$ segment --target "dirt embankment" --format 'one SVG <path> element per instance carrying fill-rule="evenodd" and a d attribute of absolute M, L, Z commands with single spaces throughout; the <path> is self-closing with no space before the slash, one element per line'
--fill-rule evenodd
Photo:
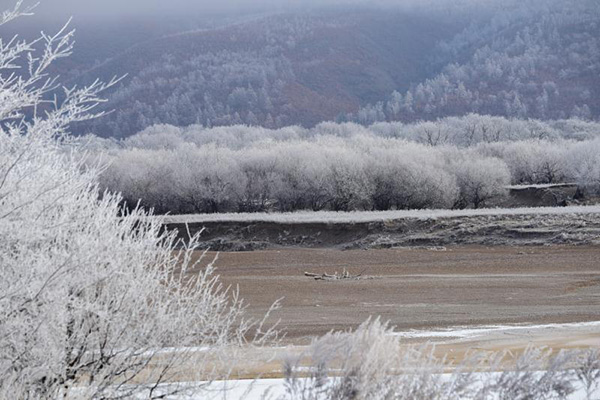
<path fill-rule="evenodd" d="M 170 230 L 177 230 L 182 239 L 188 239 L 188 230 L 192 235 L 203 229 L 202 238 L 213 251 L 247 251 L 272 248 L 291 247 L 306 248 L 369 249 L 404 247 L 430 247 L 456 245 L 541 245 L 558 244 L 587 245 L 600 243 L 600 214 L 569 215 L 497 215 L 449 217 L 441 218 L 407 218 L 368 222 L 324 222 L 296 223 L 265 221 L 214 221 L 183 223 L 167 223 L 166 228 Z"/>

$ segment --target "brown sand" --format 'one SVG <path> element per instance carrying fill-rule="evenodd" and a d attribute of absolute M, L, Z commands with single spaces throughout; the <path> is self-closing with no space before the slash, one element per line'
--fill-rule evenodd
<path fill-rule="evenodd" d="M 225 284 L 239 285 L 241 297 L 250 305 L 248 311 L 253 316 L 261 316 L 275 300 L 283 298 L 282 309 L 275 314 L 287 334 L 287 342 L 291 344 L 306 344 L 312 336 L 321 335 L 333 329 L 352 329 L 370 317 L 379 316 L 395 325 L 398 330 L 425 329 L 496 324 L 539 324 L 594 321 L 600 321 L 600 247 L 454 247 L 443 250 L 406 249 L 341 251 L 332 249 L 289 249 L 236 253 L 220 253 L 216 266 Z M 328 273 L 340 272 L 345 268 L 355 274 L 363 272 L 364 280 L 325 282 L 305 277 L 303 272 Z"/>

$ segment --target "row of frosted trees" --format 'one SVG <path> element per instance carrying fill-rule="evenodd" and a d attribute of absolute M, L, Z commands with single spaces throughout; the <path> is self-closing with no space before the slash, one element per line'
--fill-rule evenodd
<path fill-rule="evenodd" d="M 237 150 L 209 145 L 200 147 L 191 145 L 169 150 L 126 149 L 114 152 L 109 169 L 104 173 L 102 183 L 108 188 L 122 192 L 132 205 L 141 199 L 143 206 L 155 208 L 157 212 L 194 213 L 238 211 L 252 212 L 269 210 L 288 211 L 303 209 L 343 211 L 373 209 L 379 210 L 428 208 L 479 207 L 492 198 L 502 195 L 504 187 L 510 184 L 510 172 L 503 162 L 495 158 L 467 154 L 454 149 L 436 149 L 392 139 L 377 139 L 361 137 L 350 140 L 329 137 L 310 142 L 299 141 L 265 144 Z"/>
<path fill-rule="evenodd" d="M 281 141 L 274 138 L 260 139 L 262 129 L 245 127 L 232 128 L 227 137 L 227 128 L 198 131 L 198 135 L 183 131 L 169 132 L 168 126 L 133 137 L 125 143 L 98 152 L 109 158 L 109 167 L 102 176 L 102 183 L 106 188 L 122 192 L 128 203 L 132 205 L 138 202 L 161 213 L 195 213 L 324 210 L 336 211 L 445 208 L 477 208 L 502 204 L 510 184 L 534 184 L 578 183 L 584 193 L 596 194 L 600 187 L 600 140 L 522 140 L 502 142 L 484 142 L 468 147 L 445 145 L 434 146 L 390 137 L 377 136 L 355 125 L 328 125 L 326 136 L 305 136 L 301 139 L 283 130 Z M 332 135 L 336 127 L 341 131 L 357 127 L 357 133 Z M 431 131 L 438 133 L 437 127 L 432 126 Z M 211 133 L 215 139 L 210 143 Z"/>

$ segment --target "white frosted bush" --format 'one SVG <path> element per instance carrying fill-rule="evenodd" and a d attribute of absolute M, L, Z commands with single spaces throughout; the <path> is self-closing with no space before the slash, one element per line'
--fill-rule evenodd
<path fill-rule="evenodd" d="M 243 318 L 241 302 L 221 286 L 212 266 L 195 252 L 200 244 L 196 237 L 185 245 L 177 242 L 175 233 L 163 233 L 161 220 L 138 209 L 122 213 L 120 196 L 98 190 L 98 178 L 102 169 L 86 161 L 85 150 L 66 134 L 70 123 L 96 117 L 92 112 L 101 99 L 98 94 L 113 85 L 97 82 L 85 88 L 64 89 L 63 101 L 41 113 L 56 83 L 45 72 L 54 61 L 70 54 L 73 33 L 64 29 L 55 36 L 41 36 L 46 50 L 38 57 L 32 44 L 15 40 L 0 47 L 0 245 L 0 398 L 23 399 L 60 398 L 126 398 L 138 395 L 147 398 L 158 398 L 169 392 L 192 392 L 200 389 L 201 384 L 171 385 L 166 389 L 160 384 L 185 379 L 193 382 L 212 378 L 224 373 L 216 361 L 210 369 L 205 362 L 207 357 L 218 360 L 213 353 L 200 349 L 208 346 L 214 350 L 247 342 L 252 324 Z M 0 25 L 22 14 L 19 2 L 16 9 L 0 16 Z M 254 339 L 267 339 L 271 331 L 262 332 L 259 325 Z M 23 59 L 29 68 L 18 68 Z"/>
<path fill-rule="evenodd" d="M 435 356 L 434 345 L 417 346 L 403 346 L 391 326 L 376 319 L 365 322 L 353 332 L 334 332 L 315 340 L 304 354 L 288 357 L 283 364 L 286 393 L 276 400 L 389 400 L 488 400 L 567 399 L 579 388 L 588 400 L 594 399 L 600 383 L 600 354 L 597 350 L 552 352 L 552 349 L 528 347 L 518 357 L 508 351 L 500 353 L 484 352 L 467 354 L 464 362 L 457 364 Z"/>
<path fill-rule="evenodd" d="M 573 178 L 581 187 L 594 194 L 600 194 L 600 140 L 593 140 L 595 141 L 578 143 L 572 146 L 568 152 L 568 167 Z"/>
<path fill-rule="evenodd" d="M 507 193 L 506 187 L 510 184 L 511 178 L 507 165 L 501 160 L 492 158 L 467 158 L 455 164 L 455 171 L 460 192 L 459 206 L 463 207 L 472 206 L 475 208 L 483 207 L 491 199 L 501 197 Z"/>

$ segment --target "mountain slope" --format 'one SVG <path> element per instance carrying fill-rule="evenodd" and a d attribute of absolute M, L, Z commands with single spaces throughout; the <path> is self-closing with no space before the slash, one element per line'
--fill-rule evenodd
<path fill-rule="evenodd" d="M 311 126 L 324 120 L 331 120 L 341 114 L 355 111 L 362 105 L 381 99 L 393 90 L 405 90 L 440 71 L 430 69 L 431 54 L 439 40 L 459 32 L 455 25 L 409 13 L 360 10 L 340 12 L 301 13 L 272 16 L 223 28 L 170 35 L 135 47 L 78 77 L 78 81 L 84 82 L 98 76 L 102 78 L 128 73 L 130 77 L 111 97 L 109 104 L 117 112 L 92 124 L 77 126 L 79 132 L 93 132 L 104 136 L 125 137 L 155 123 L 182 125 L 198 123 L 206 125 L 255 124 L 271 127 L 298 124 Z"/>
<path fill-rule="evenodd" d="M 472 112 L 522 118 L 555 119 L 573 117 L 596 120 L 600 113 L 600 2 L 588 0 L 534 1 L 529 0 L 517 7 L 495 14 L 493 18 L 474 24 L 451 40 L 440 44 L 436 53 L 438 62 L 447 64 L 439 75 L 420 84 L 405 92 L 394 92 L 386 102 L 376 103 L 364 108 L 350 118 L 366 123 L 382 120 L 409 120 L 432 119 L 452 115 L 460 115 Z"/>
<path fill-rule="evenodd" d="M 369 124 L 379 121 L 418 121 L 474 113 L 520 118 L 557 119 L 572 117 L 597 120 L 600 115 L 600 4 L 597 0 L 507 0 L 502 2 L 474 0 L 453 1 L 431 0 L 418 8 L 333 8 L 233 19 L 227 23 L 203 25 L 198 29 L 149 38 L 75 76 L 72 83 L 86 83 L 97 77 L 108 79 L 115 75 L 130 74 L 121 86 L 113 92 L 107 107 L 116 111 L 103 119 L 74 127 L 77 133 L 94 133 L 107 137 L 126 137 L 155 124 L 220 126 L 243 124 L 275 128 L 290 125 L 312 126 L 327 120 L 348 120 Z"/>

